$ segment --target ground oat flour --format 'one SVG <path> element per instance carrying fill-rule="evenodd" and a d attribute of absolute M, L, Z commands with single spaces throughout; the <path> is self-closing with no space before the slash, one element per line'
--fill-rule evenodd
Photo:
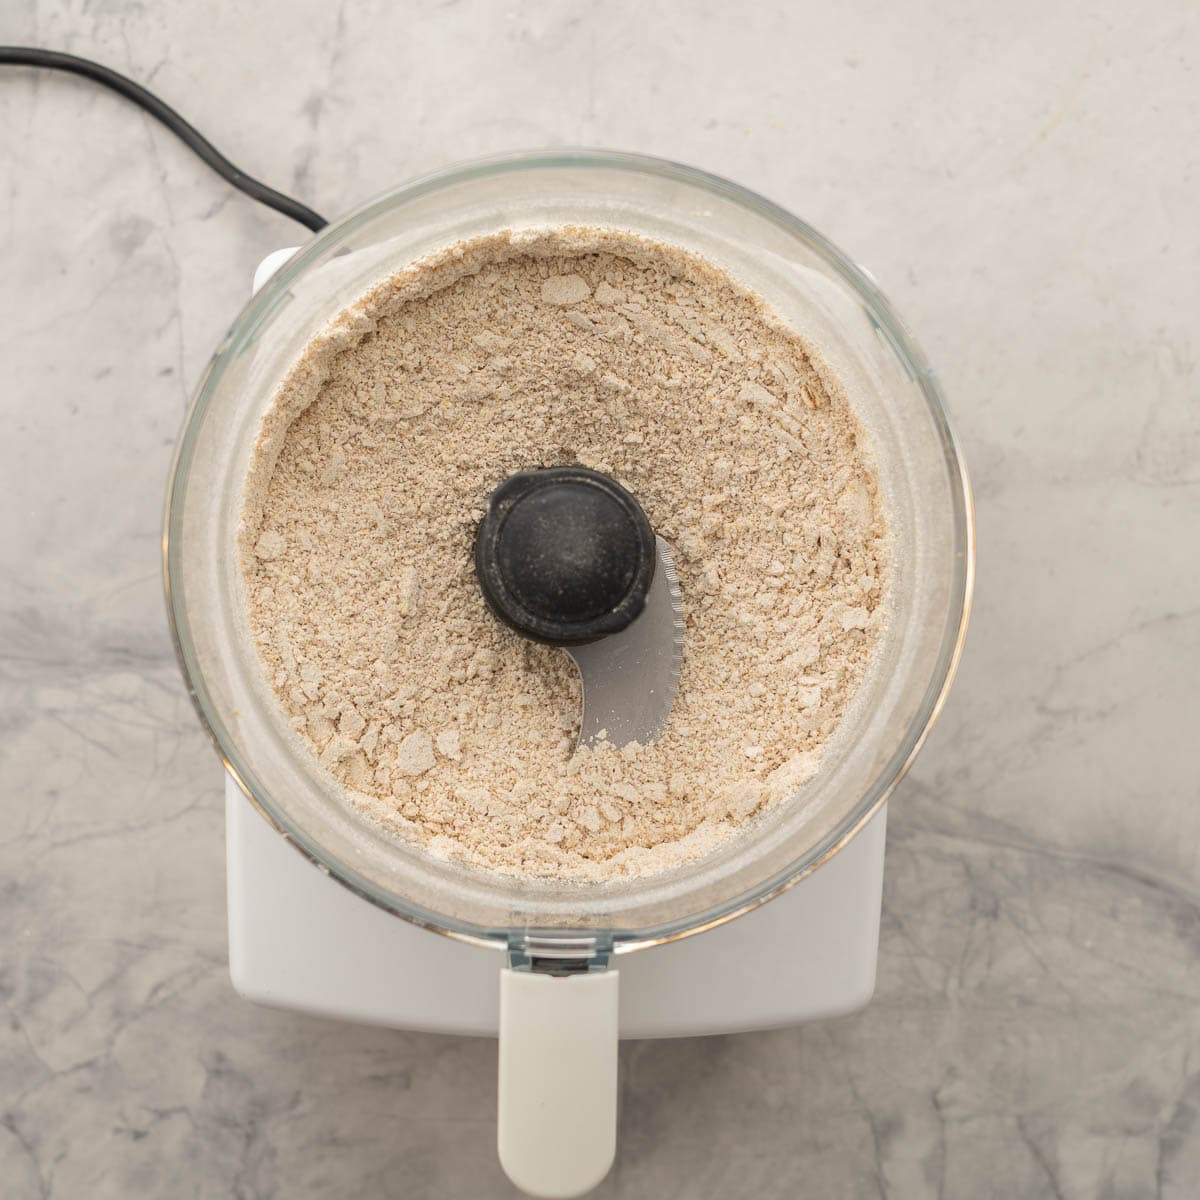
<path fill-rule="evenodd" d="M 758 299 L 717 269 L 676 248 L 608 229 L 570 228 L 492 236 L 458 244 L 398 273 L 336 319 L 306 350 L 281 387 L 266 418 L 247 482 L 241 542 L 248 620 L 270 683 L 296 730 L 352 803 L 391 830 L 441 855 L 507 873 L 587 880 L 647 874 L 705 854 L 766 806 L 783 801 L 818 770 L 820 755 L 860 682 L 882 623 L 886 528 L 861 430 L 836 378 L 801 339 L 781 326 Z M 473 575 L 473 536 L 490 491 L 515 470 L 577 462 L 610 474 L 637 496 L 655 528 L 674 548 L 686 613 L 686 650 L 669 727 L 652 746 L 572 750 L 580 709 L 579 683 L 566 653 L 524 641 L 489 615 Z"/>

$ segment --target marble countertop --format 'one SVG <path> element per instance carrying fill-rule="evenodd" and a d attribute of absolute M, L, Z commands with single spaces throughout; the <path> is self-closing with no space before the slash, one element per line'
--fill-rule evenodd
<path fill-rule="evenodd" d="M 620 1160 L 600 1197 L 1193 1197 L 1200 1172 L 1200 701 L 1200 438 L 1196 322 L 1200 306 L 1200 23 L 1187 0 L 1148 6 L 1095 0 L 1007 5 L 821 4 L 452 3 L 123 5 L 30 0 L 3 9 L 0 39 L 89 53 L 158 89 L 240 165 L 333 215 L 404 177 L 488 151 L 585 142 L 666 155 L 736 178 L 800 213 L 872 269 L 938 365 L 975 478 L 980 547 L 976 612 L 960 677 L 940 726 L 892 805 L 877 997 L 856 1017 L 767 1033 L 624 1047 Z M 188 395 L 266 251 L 295 241 L 298 228 L 233 193 L 142 113 L 80 81 L 0 69 L 1 407 L 0 502 L 0 1177 L 6 1197 L 510 1196 L 493 1151 L 495 1044 L 361 1028 L 256 1008 L 233 994 L 226 967 L 221 774 L 180 683 L 165 624 L 159 579 L 159 521 L 165 476 Z"/>

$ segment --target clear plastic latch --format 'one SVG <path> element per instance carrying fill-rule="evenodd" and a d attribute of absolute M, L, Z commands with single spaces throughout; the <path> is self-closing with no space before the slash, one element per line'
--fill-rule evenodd
<path fill-rule="evenodd" d="M 508 963 L 510 969 L 559 976 L 582 974 L 607 970 L 612 950 L 611 938 L 596 934 L 568 935 L 554 933 L 540 934 L 527 931 L 509 936 Z"/>

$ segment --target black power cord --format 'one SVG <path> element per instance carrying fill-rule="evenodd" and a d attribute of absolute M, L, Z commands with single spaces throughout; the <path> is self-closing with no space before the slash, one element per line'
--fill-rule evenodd
<path fill-rule="evenodd" d="M 310 208 L 246 174 L 228 160 L 174 109 L 138 83 L 94 61 L 65 53 L 34 47 L 0 46 L 0 65 L 15 65 L 54 69 L 79 75 L 111 89 L 136 104 L 168 128 L 219 175 L 234 187 L 253 199 L 304 225 L 314 232 L 326 227 L 328 221 Z"/>

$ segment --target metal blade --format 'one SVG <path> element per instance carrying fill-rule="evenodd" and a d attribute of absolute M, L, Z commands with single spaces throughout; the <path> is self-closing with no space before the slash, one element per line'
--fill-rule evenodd
<path fill-rule="evenodd" d="M 670 713 L 678 683 L 683 656 L 684 630 L 682 599 L 670 546 L 661 538 L 656 538 L 657 565 L 643 612 L 624 630 L 589 645 L 567 648 L 581 675 L 583 706 L 578 748 L 602 740 L 619 747 L 632 742 L 648 744 L 662 731 Z"/>

